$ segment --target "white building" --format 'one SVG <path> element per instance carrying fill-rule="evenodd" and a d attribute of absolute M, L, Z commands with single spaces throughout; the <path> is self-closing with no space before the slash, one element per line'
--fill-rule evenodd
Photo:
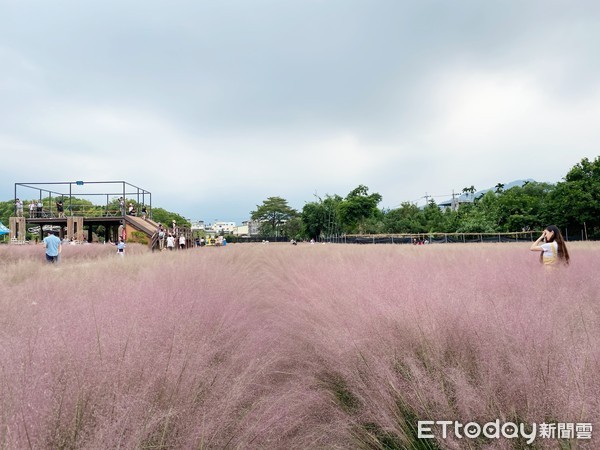
<path fill-rule="evenodd" d="M 203 230 L 205 229 L 205 225 L 204 221 L 200 220 L 195 220 L 197 221 L 191 221 L 191 229 L 192 231 Z"/>
<path fill-rule="evenodd" d="M 236 228 L 236 226 L 235 222 L 216 222 L 209 228 L 217 234 L 224 233 L 233 233 Z"/>
<path fill-rule="evenodd" d="M 249 234 L 249 232 L 248 225 L 240 225 L 242 226 L 237 226 L 235 230 L 233 231 L 233 235 L 240 236 L 248 236 Z"/>

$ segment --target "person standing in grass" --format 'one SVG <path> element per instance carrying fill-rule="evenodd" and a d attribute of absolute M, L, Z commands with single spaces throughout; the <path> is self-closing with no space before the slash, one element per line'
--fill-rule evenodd
<path fill-rule="evenodd" d="M 565 265 L 569 264 L 570 257 L 563 237 L 559 229 L 554 224 L 546 228 L 538 239 L 534 242 L 530 248 L 531 251 L 536 251 L 540 252 L 540 262 L 547 266 L 555 266 L 561 263 Z"/>
<path fill-rule="evenodd" d="M 116 245 L 117 245 L 117 254 L 122 257 L 124 256 L 124 252 L 126 244 L 125 243 L 122 237 L 121 238 L 120 236 L 119 241 Z"/>
<path fill-rule="evenodd" d="M 49 229 L 47 237 L 43 239 L 44 246 L 46 250 L 46 259 L 48 263 L 53 263 L 57 262 L 62 249 L 61 240 L 56 236 L 55 236 L 53 231 Z"/>

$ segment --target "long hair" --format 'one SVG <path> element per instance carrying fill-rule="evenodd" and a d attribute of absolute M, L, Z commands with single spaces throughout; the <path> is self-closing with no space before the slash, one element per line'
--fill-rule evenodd
<path fill-rule="evenodd" d="M 546 228 L 547 231 L 553 232 L 552 238 L 546 241 L 550 243 L 556 241 L 558 249 L 558 259 L 566 265 L 570 264 L 569 263 L 570 257 L 566 246 L 565 241 L 558 227 L 554 225 L 551 225 Z M 543 262 L 543 253 L 540 253 L 540 261 Z"/>

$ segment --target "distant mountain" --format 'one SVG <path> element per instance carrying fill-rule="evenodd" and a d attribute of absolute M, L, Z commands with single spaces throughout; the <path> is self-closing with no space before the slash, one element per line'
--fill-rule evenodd
<path fill-rule="evenodd" d="M 475 198 L 478 198 L 484 195 L 491 190 L 495 192 L 496 188 L 492 187 L 486 189 L 477 191 L 472 195 L 468 193 L 466 194 L 462 194 L 458 197 L 459 202 L 466 201 L 471 201 Z M 509 183 L 505 183 L 503 190 L 507 190 L 511 188 L 516 186 L 521 187 L 527 183 L 536 181 L 532 179 L 527 179 L 525 180 L 516 180 Z"/>
<path fill-rule="evenodd" d="M 459 195 L 456 199 L 458 203 L 467 202 L 472 202 L 474 198 L 478 198 L 484 195 L 490 191 L 494 191 L 496 190 L 495 186 L 487 189 L 477 191 L 473 194 L 467 193 L 463 193 Z M 517 186 L 521 187 L 527 183 L 536 181 L 532 179 L 527 179 L 525 180 L 517 180 L 504 184 L 503 190 L 507 190 L 513 187 Z M 448 207 L 452 205 L 452 200 L 449 200 L 439 203 L 439 206 L 443 207 L 444 206 Z"/>

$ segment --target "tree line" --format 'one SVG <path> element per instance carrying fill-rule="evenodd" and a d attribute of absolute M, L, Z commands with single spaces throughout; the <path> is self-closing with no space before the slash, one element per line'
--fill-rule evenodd
<path fill-rule="evenodd" d="M 368 186 L 360 185 L 343 197 L 337 194 L 320 197 L 304 205 L 301 212 L 291 208 L 285 199 L 278 197 L 270 197 L 250 213 L 252 219 L 260 222 L 260 233 L 264 236 L 284 236 L 297 239 L 312 238 L 316 239 L 349 234 L 457 233 L 493 233 L 540 230 L 550 224 L 555 224 L 573 238 L 600 239 L 600 156 L 591 161 L 586 157 L 571 168 L 562 180 L 556 184 L 537 182 L 529 182 L 505 190 L 503 183 L 498 183 L 495 188 L 479 196 L 475 196 L 476 188 L 472 186 L 463 189 L 463 193 L 472 195 L 472 201 L 460 203 L 458 207 L 442 209 L 432 198 L 423 208 L 409 202 L 403 202 L 398 208 L 390 209 L 378 208 L 383 196 L 377 193 L 370 193 Z"/>
<path fill-rule="evenodd" d="M 441 208 L 432 198 L 425 207 L 419 207 L 410 202 L 404 202 L 398 208 L 388 209 L 378 207 L 383 197 L 378 193 L 369 191 L 368 186 L 360 185 L 343 197 L 336 194 L 317 197 L 304 205 L 301 211 L 291 208 L 286 200 L 280 197 L 270 197 L 250 213 L 251 219 L 260 222 L 260 234 L 265 237 L 279 236 L 297 239 L 319 238 L 352 234 L 475 233 L 496 233 L 529 230 L 540 230 L 549 224 L 556 224 L 572 238 L 600 239 L 600 156 L 591 161 L 586 157 L 570 169 L 562 180 L 556 184 L 531 182 L 505 190 L 503 183 L 498 183 L 494 189 L 478 197 L 474 186 L 464 188 L 463 193 L 471 196 L 473 202 L 462 202 L 458 208 Z M 182 215 L 160 208 L 152 208 L 152 214 L 155 221 L 168 224 L 173 220 L 184 226 L 191 226 Z M 69 205 L 74 209 L 97 209 L 99 213 L 105 208 L 119 210 L 118 199 L 112 199 L 108 205 L 97 206 L 86 200 L 73 197 Z M 0 203 L 0 221 L 6 224 L 15 211 L 14 199 Z M 45 198 L 43 203 L 48 205 L 59 198 Z M 140 205 L 135 204 L 136 209 L 140 211 Z M 23 206 L 27 211 L 28 202 Z"/>

